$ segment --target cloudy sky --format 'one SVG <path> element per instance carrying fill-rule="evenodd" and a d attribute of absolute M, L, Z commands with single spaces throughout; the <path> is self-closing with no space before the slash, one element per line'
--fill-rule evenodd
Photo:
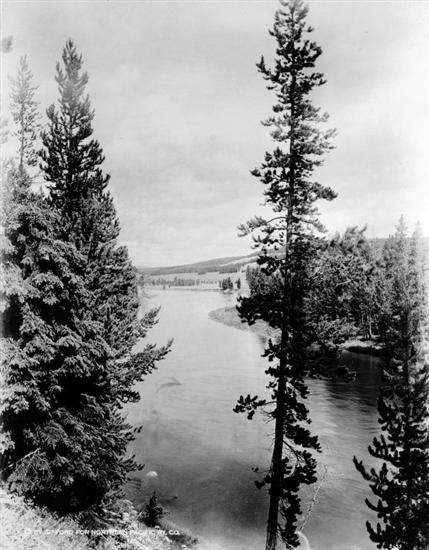
<path fill-rule="evenodd" d="M 249 252 L 249 242 L 238 238 L 236 226 L 259 210 L 262 185 L 248 172 L 258 164 L 271 141 L 260 121 L 268 115 L 273 101 L 254 65 L 262 53 L 270 60 L 275 44 L 267 32 L 278 4 L 275 0 L 185 1 L 12 1 L 2 1 L 2 35 L 13 35 L 13 52 L 3 56 L 2 94 L 8 96 L 7 73 L 14 74 L 20 56 L 27 52 L 38 88 L 38 99 L 43 110 L 58 97 L 54 77 L 55 65 L 67 37 L 72 37 L 83 54 L 90 81 L 88 88 L 96 115 L 94 127 L 106 155 L 105 169 L 112 175 L 111 186 L 122 228 L 122 240 L 128 247 L 137 266 L 169 265 Z M 336 149 L 329 154 L 317 178 L 337 190 L 339 198 L 322 208 L 322 218 L 329 231 L 367 223 L 369 236 L 387 236 L 402 212 L 412 226 L 418 219 L 429 236 L 428 160 L 429 96 L 429 1 L 310 1 L 309 21 L 315 28 L 314 37 L 324 50 L 318 66 L 329 82 L 315 94 L 314 101 L 331 115 L 330 125 L 337 128 Z"/>

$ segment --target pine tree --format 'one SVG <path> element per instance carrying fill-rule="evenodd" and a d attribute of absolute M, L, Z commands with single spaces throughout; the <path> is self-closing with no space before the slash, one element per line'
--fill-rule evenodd
<path fill-rule="evenodd" d="M 367 499 L 366 503 L 371 510 L 375 511 L 383 523 L 377 523 L 376 528 L 367 521 L 367 528 L 371 539 L 380 548 L 406 550 L 425 550 L 429 545 L 429 532 L 427 520 L 429 516 L 429 414 L 427 405 L 429 401 L 428 339 L 427 303 L 424 272 L 418 231 L 409 240 L 403 218 L 401 218 L 395 236 L 388 241 L 384 249 L 385 272 L 382 314 L 382 340 L 385 346 L 384 385 L 379 389 L 378 410 L 382 433 L 374 439 L 368 451 L 371 455 L 383 461 L 381 468 L 367 470 L 361 461 L 354 458 L 355 466 L 370 484 L 371 490 L 378 499 L 376 505 Z"/>
<path fill-rule="evenodd" d="M 107 190 L 108 176 L 104 176 L 100 167 L 104 159 L 98 142 L 91 139 L 93 112 L 84 92 L 88 77 L 80 72 L 82 60 L 69 40 L 63 52 L 64 69 L 57 67 L 57 80 L 60 92 L 59 110 L 48 108 L 49 128 L 43 135 L 42 169 L 51 189 L 47 204 L 51 229 L 46 228 L 56 252 L 49 250 L 46 243 L 32 242 L 28 235 L 20 239 L 33 251 L 39 248 L 60 266 L 48 265 L 54 296 L 47 294 L 48 305 L 41 300 L 28 306 L 35 316 L 43 316 L 43 323 L 29 326 L 19 317 L 17 349 L 21 353 L 27 342 L 21 334 L 31 329 L 31 337 L 40 347 L 40 357 L 28 367 L 29 374 L 21 381 L 19 375 L 10 382 L 27 386 L 32 377 L 46 414 L 21 415 L 18 405 L 9 405 L 7 423 L 15 448 L 5 457 L 9 481 L 21 479 L 24 494 L 62 513 L 83 510 L 100 513 L 102 504 L 118 492 L 131 470 L 138 469 L 133 457 L 125 458 L 125 452 L 134 432 L 123 420 L 121 412 L 124 403 L 140 399 L 133 385 L 156 367 L 156 363 L 166 355 L 168 348 L 148 345 L 139 353 L 132 353 L 135 344 L 156 321 L 157 310 L 147 312 L 139 321 L 136 272 L 125 248 L 117 245 L 119 226 L 110 194 Z M 38 276 L 36 263 L 34 278 L 40 285 L 48 275 Z M 24 250 L 22 263 L 28 255 Z"/>
<path fill-rule="evenodd" d="M 331 240 L 321 240 L 317 252 L 310 265 L 310 274 L 312 281 L 312 286 L 307 301 L 308 313 L 314 328 L 314 338 L 325 350 L 338 348 L 338 344 L 359 333 L 366 336 L 373 331 L 373 326 L 376 320 L 376 307 L 375 290 L 377 269 L 375 257 L 368 241 L 365 237 L 365 228 L 361 229 L 350 227 L 343 234 L 337 233 Z"/>
<path fill-rule="evenodd" d="M 308 265 L 313 253 L 313 239 L 315 231 L 322 229 L 315 204 L 318 199 L 332 200 L 336 194 L 312 179 L 313 170 L 322 163 L 322 154 L 331 148 L 330 141 L 335 132 L 331 130 L 322 131 L 318 125 L 327 121 L 328 116 L 312 105 L 308 95 L 313 88 L 324 84 L 323 75 L 312 70 L 321 52 L 321 48 L 306 37 L 313 30 L 305 22 L 308 10 L 301 0 L 290 0 L 276 12 L 274 26 L 270 33 L 277 42 L 276 55 L 273 69 L 268 68 L 263 57 L 258 66 L 270 90 L 274 90 L 277 102 L 273 107 L 273 114 L 264 124 L 271 128 L 271 135 L 278 144 L 274 151 L 266 153 L 264 163 L 252 173 L 265 185 L 264 195 L 266 204 L 272 208 L 275 216 L 270 220 L 257 217 L 241 227 L 242 234 L 254 233 L 256 245 L 260 250 L 258 262 L 264 275 L 274 277 L 275 283 L 269 292 L 262 297 L 257 293 L 241 300 L 239 314 L 251 324 L 261 318 L 282 332 L 278 342 L 270 341 L 264 354 L 272 364 L 266 371 L 270 378 L 268 388 L 272 390 L 272 403 L 249 396 L 239 399 L 235 412 L 247 412 L 250 419 L 260 406 L 276 421 L 271 468 L 259 486 L 269 484 L 270 500 L 267 527 L 266 550 L 275 550 L 279 531 L 287 548 L 298 547 L 297 519 L 301 511 L 299 495 L 300 485 L 313 483 L 316 479 L 316 461 L 311 451 L 321 451 L 318 439 L 304 426 L 310 422 L 307 409 L 303 401 L 309 393 L 303 378 L 310 368 L 305 359 L 309 341 L 305 315 L 305 298 L 309 290 Z"/>
<path fill-rule="evenodd" d="M 163 509 L 158 503 L 157 495 L 154 490 L 145 509 L 144 520 L 147 526 L 152 527 L 156 526 L 159 520 L 163 514 Z"/>
<path fill-rule="evenodd" d="M 59 213 L 63 220 L 64 238 L 73 242 L 87 260 L 87 271 L 85 276 L 92 299 L 89 308 L 94 321 L 101 323 L 103 336 L 123 363 L 124 354 L 128 354 L 138 338 L 145 335 L 147 330 L 156 319 L 153 311 L 141 322 L 137 322 L 138 300 L 136 272 L 130 261 L 126 247 L 117 246 L 117 240 L 120 229 L 112 198 L 107 188 L 110 177 L 103 174 L 100 167 L 105 159 L 98 141 L 91 139 L 94 113 L 91 107 L 89 97 L 84 94 L 89 75 L 81 72 L 82 57 L 77 54 L 74 44 L 69 39 L 63 51 L 63 68 L 57 63 L 57 80 L 60 96 L 58 112 L 53 105 L 48 109 L 49 130 L 43 133 L 42 167 L 46 180 L 50 185 L 50 203 Z"/>
<path fill-rule="evenodd" d="M 30 192 L 31 179 L 19 168 L 9 170 L 3 216 L 7 244 L 4 248 L 2 261 L 7 279 L 3 299 L 3 351 L 2 364 L 3 392 L 1 403 L 2 432 L 5 438 L 2 451 L 3 475 L 15 489 L 45 504 L 47 495 L 50 499 L 61 498 L 73 482 L 73 472 L 82 465 L 82 427 L 60 404 L 75 349 L 89 347 L 88 340 L 98 336 L 76 318 L 75 312 L 86 299 L 86 291 L 82 281 L 83 260 L 73 245 L 56 238 L 56 227 L 60 225 L 56 214 L 50 210 L 43 197 Z M 88 355 L 88 361 L 95 359 Z"/>
<path fill-rule="evenodd" d="M 8 121 L 7 119 L 3 117 L 3 106 L 0 98 L 0 146 L 7 142 L 9 134 Z M 12 36 L 8 36 L 0 39 L 0 54 L 4 54 L 9 53 L 12 49 Z M 3 167 L 3 161 L 2 163 L 2 169 Z M 3 175 L 2 173 L 2 177 L 6 177 Z"/>
<path fill-rule="evenodd" d="M 11 104 L 11 113 L 14 121 L 17 127 L 15 134 L 18 139 L 19 145 L 18 155 L 19 157 L 19 169 L 22 173 L 26 167 L 37 165 L 37 155 L 35 144 L 40 128 L 40 115 L 38 109 L 38 104 L 35 98 L 35 92 L 38 88 L 32 84 L 33 79 L 33 75 L 28 65 L 27 56 L 23 56 L 20 60 L 20 64 L 16 78 L 11 80 L 12 86 L 12 90 L 10 98 Z"/>
<path fill-rule="evenodd" d="M 91 460 L 96 452 L 104 454 L 111 446 L 105 432 L 90 431 L 85 412 L 71 399 L 69 386 L 81 382 L 85 372 L 99 368 L 106 355 L 106 345 L 98 333 L 95 325 L 78 314 L 89 301 L 88 289 L 84 286 L 85 263 L 83 257 L 72 243 L 59 238 L 62 228 L 58 214 L 48 205 L 44 197 L 31 192 L 31 180 L 26 169 L 33 163 L 33 145 L 26 113 L 29 81 L 24 77 L 16 83 L 16 103 L 12 102 L 12 108 L 24 115 L 13 119 L 18 127 L 17 134 L 24 137 L 19 153 L 19 167 L 10 169 L 7 175 L 2 214 L 5 239 L 2 262 L 6 281 L 2 317 L 4 354 L 2 363 L 3 393 L 1 403 L 2 432 L 5 437 L 2 447 L 3 475 L 11 486 L 23 494 L 63 511 L 77 508 L 100 497 L 100 486 L 111 473 L 114 483 L 118 477 L 115 471 L 109 472 L 108 465 L 95 461 L 88 464 L 88 456 Z M 115 442 L 116 452 L 121 450 L 121 439 Z M 37 121 L 37 115 L 33 112 L 32 119 Z M 81 498 L 88 491 L 88 498 Z"/>

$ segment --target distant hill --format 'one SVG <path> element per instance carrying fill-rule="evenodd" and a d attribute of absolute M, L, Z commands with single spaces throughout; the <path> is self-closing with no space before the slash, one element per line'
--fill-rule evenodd
<path fill-rule="evenodd" d="M 230 273 L 235 272 L 244 265 L 255 262 L 258 252 L 253 253 L 245 256 L 235 256 L 218 258 L 187 264 L 163 267 L 139 268 L 138 271 L 143 274 L 153 276 L 174 274 L 187 273 L 194 273 L 203 274 L 211 272 Z"/>

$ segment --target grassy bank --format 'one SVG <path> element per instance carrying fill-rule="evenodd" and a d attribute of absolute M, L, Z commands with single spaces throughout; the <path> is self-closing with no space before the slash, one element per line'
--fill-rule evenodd
<path fill-rule="evenodd" d="M 270 338 L 274 338 L 278 331 L 268 326 L 265 322 L 260 320 L 256 321 L 254 325 L 250 326 L 246 323 L 243 323 L 239 317 L 235 307 L 225 307 L 209 312 L 209 318 L 213 320 L 240 330 L 249 330 L 255 333 L 259 336 L 267 339 Z"/>
<path fill-rule="evenodd" d="M 266 339 L 275 337 L 278 331 L 270 327 L 263 321 L 260 320 L 250 327 L 247 323 L 243 323 L 240 318 L 235 307 L 225 307 L 209 312 L 209 318 L 222 324 L 242 330 L 249 330 Z M 351 352 L 375 356 L 382 356 L 382 347 L 377 343 L 371 340 L 365 341 L 354 339 L 345 342 L 342 346 L 343 349 Z"/>

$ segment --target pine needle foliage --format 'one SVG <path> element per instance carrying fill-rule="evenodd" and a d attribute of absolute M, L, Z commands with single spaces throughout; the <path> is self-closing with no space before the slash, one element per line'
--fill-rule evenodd
<path fill-rule="evenodd" d="M 145 508 L 144 520 L 147 526 L 152 527 L 158 524 L 159 521 L 163 514 L 163 508 L 159 505 L 156 493 L 156 491 L 153 491 L 148 503 Z"/>
<path fill-rule="evenodd" d="M 65 499 L 65 506 L 73 505 L 73 496 L 69 491 L 76 481 L 76 472 L 85 460 L 82 448 L 91 436 L 82 429 L 85 415 L 73 414 L 74 407 L 65 405 L 68 384 L 72 377 L 78 377 L 105 353 L 104 344 L 90 323 L 80 323 L 76 313 L 87 300 L 87 292 L 83 284 L 84 262 L 74 246 L 57 238 L 55 227 L 59 225 L 59 219 L 49 208 L 44 199 L 30 191 L 30 179 L 18 169 L 9 171 L 7 200 L 4 206 L 5 236 L 8 242 L 3 251 L 3 265 L 8 283 L 3 301 L 3 341 L 4 351 L 2 368 L 3 388 L 1 411 L 3 431 L 7 438 L 2 458 L 5 467 L 3 473 L 13 488 L 26 495 L 35 497 L 41 502 Z M 82 350 L 80 368 L 71 373 L 76 349 Z M 92 438 L 91 446 L 102 445 L 102 441 Z M 94 473 L 94 479 L 102 473 Z"/>
<path fill-rule="evenodd" d="M 311 421 L 304 401 L 309 392 L 304 379 L 310 368 L 306 351 L 311 340 L 307 324 L 305 302 L 310 288 L 308 265 L 314 253 L 314 243 L 319 231 L 323 230 L 318 217 L 316 203 L 319 199 L 332 200 L 335 196 L 333 190 L 313 180 L 313 171 L 323 163 L 322 155 L 331 149 L 331 139 L 336 131 L 320 129 L 329 118 L 311 103 L 310 92 L 325 83 L 323 75 L 313 70 L 322 50 L 310 37 L 312 29 L 306 22 L 308 7 L 300 0 L 285 1 L 275 15 L 274 25 L 270 33 L 276 41 L 276 53 L 273 68 L 268 68 L 263 57 L 258 65 L 259 71 L 276 98 L 272 115 L 264 123 L 271 131 L 271 136 L 277 144 L 274 150 L 266 153 L 263 164 L 252 172 L 264 185 L 265 204 L 273 210 L 273 219 L 256 217 L 240 227 L 242 235 L 253 233 L 256 248 L 260 251 L 258 262 L 264 276 L 271 277 L 272 284 L 265 286 L 266 291 L 240 300 L 239 313 L 250 325 L 258 319 L 266 320 L 271 327 L 280 329 L 281 336 L 278 341 L 270 341 L 264 353 L 270 363 L 266 372 L 269 377 L 268 387 L 272 393 L 272 402 L 254 396 L 240 397 L 235 412 L 246 412 L 250 419 L 259 408 L 275 421 L 272 461 L 269 471 L 258 486 L 269 485 L 270 500 L 267 527 L 266 550 L 275 550 L 279 533 L 287 548 L 298 547 L 297 521 L 301 511 L 299 492 L 302 485 L 314 483 L 316 479 L 316 462 L 313 451 L 321 451 L 317 437 L 306 427 Z"/>
<path fill-rule="evenodd" d="M 101 167 L 104 157 L 99 143 L 91 137 L 94 113 L 85 92 L 88 76 L 81 71 L 82 61 L 70 39 L 63 50 L 62 65 L 58 64 L 56 77 L 60 95 L 58 107 L 52 106 L 47 110 L 49 125 L 42 134 L 41 169 L 49 188 L 49 197 L 34 196 L 26 182 L 28 178 L 25 170 L 10 175 L 10 186 L 19 191 L 12 198 L 7 214 L 5 260 L 11 274 L 16 276 L 16 289 L 5 296 L 6 359 L 4 369 L 7 391 L 2 414 L 7 440 L 3 459 L 7 480 L 23 494 L 61 513 L 79 512 L 84 519 L 101 516 L 104 509 L 120 492 L 129 472 L 140 468 L 132 456 L 126 457 L 127 447 L 135 433 L 124 420 L 121 409 L 125 403 L 140 399 L 135 385 L 154 369 L 169 350 L 169 346 L 145 345 L 135 352 L 135 345 L 157 321 L 157 310 L 151 310 L 140 316 L 136 274 L 126 248 L 118 245 L 119 225 L 111 196 L 108 190 L 109 177 L 103 174 Z"/>
<path fill-rule="evenodd" d="M 406 550 L 423 550 L 429 547 L 429 531 L 427 519 L 429 515 L 429 386 L 427 301 L 424 265 L 418 229 L 409 239 L 403 218 L 401 218 L 394 236 L 388 240 L 383 250 L 384 264 L 384 285 L 380 326 L 382 330 L 381 337 L 385 347 L 384 380 L 378 399 L 379 422 L 381 426 L 381 435 L 375 438 L 368 451 L 372 456 L 382 461 L 382 467 L 368 469 L 355 457 L 354 462 L 357 469 L 368 482 L 377 502 L 366 501 L 369 508 L 375 512 L 381 521 L 374 526 L 367 522 L 367 528 L 371 540 L 380 548 Z"/>
<path fill-rule="evenodd" d="M 110 436 L 107 440 L 110 450 L 105 455 L 111 473 L 105 480 L 108 487 L 112 488 L 125 480 L 126 474 L 137 467 L 133 459 L 123 459 L 126 446 L 133 436 L 123 420 L 120 411 L 124 403 L 140 399 L 134 385 L 152 371 L 168 351 L 169 345 L 160 348 L 148 344 L 142 351 L 135 353 L 134 346 L 156 322 L 156 311 L 149 311 L 139 319 L 139 306 L 136 271 L 131 262 L 126 248 L 117 244 L 120 229 L 112 198 L 108 188 L 109 176 L 104 174 L 101 167 L 104 157 L 100 144 L 93 137 L 92 123 L 94 115 L 86 89 L 88 74 L 82 71 L 82 56 L 78 54 L 73 42 L 68 40 L 63 50 L 62 64 L 58 63 L 56 77 L 59 93 L 58 109 L 53 104 L 47 111 L 50 126 L 42 135 L 43 146 L 41 167 L 50 188 L 49 203 L 62 219 L 63 239 L 72 243 L 84 258 L 85 268 L 84 279 L 89 298 L 80 314 L 82 320 L 93 323 L 99 336 L 103 340 L 106 352 L 98 368 L 74 386 L 69 386 L 71 395 L 79 400 L 82 394 L 89 394 L 91 400 L 84 406 L 105 424 Z M 114 472 L 119 476 L 115 479 Z"/>
<path fill-rule="evenodd" d="M 18 150 L 19 164 L 19 169 L 22 173 L 26 167 L 32 166 L 36 166 L 38 161 L 36 147 L 36 142 L 41 128 L 40 121 L 39 105 L 35 98 L 35 93 L 38 87 L 33 85 L 33 75 L 28 64 L 27 56 L 23 56 L 20 60 L 19 68 L 16 77 L 11 79 L 12 88 L 10 97 L 11 113 L 16 129 L 14 133 L 18 140 L 19 146 Z"/>

